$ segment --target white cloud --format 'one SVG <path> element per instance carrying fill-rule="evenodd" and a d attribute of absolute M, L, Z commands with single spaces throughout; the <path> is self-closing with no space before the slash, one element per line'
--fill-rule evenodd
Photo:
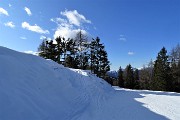
<path fill-rule="evenodd" d="M 5 25 L 5 26 L 13 28 L 15 27 L 14 23 L 11 21 L 3 24 Z"/>
<path fill-rule="evenodd" d="M 19 37 L 24 40 L 28 38 L 22 36 L 23 37 Z"/>
<path fill-rule="evenodd" d="M 81 29 L 74 29 L 70 27 L 66 26 L 59 26 L 55 32 L 54 37 L 55 38 L 59 36 L 64 37 L 66 39 L 71 38 L 75 38 L 75 37 L 80 30 Z M 89 34 L 84 30 L 81 30 L 81 32 L 85 35 Z"/>
<path fill-rule="evenodd" d="M 3 15 L 9 16 L 8 12 L 4 9 L 2 8 L 0 8 L 0 14 L 5 14 Z"/>
<path fill-rule="evenodd" d="M 13 5 L 9 4 L 7 5 L 10 7 Z"/>
<path fill-rule="evenodd" d="M 119 40 L 124 42 L 127 41 L 125 37 L 123 36 L 125 35 L 120 35 L 120 36 Z"/>
<path fill-rule="evenodd" d="M 40 37 L 41 40 L 47 39 L 45 38 L 48 38 L 42 35 Z"/>
<path fill-rule="evenodd" d="M 40 37 L 41 40 L 47 39 L 45 40 L 53 40 L 49 37 L 46 37 L 42 35 Z"/>
<path fill-rule="evenodd" d="M 38 52 L 35 52 L 30 50 L 28 51 L 24 51 L 24 53 L 35 55 L 38 55 Z"/>
<path fill-rule="evenodd" d="M 25 7 L 24 9 L 29 16 L 33 15 L 32 14 L 29 8 Z"/>
<path fill-rule="evenodd" d="M 25 22 L 22 23 L 22 28 L 35 32 L 42 34 L 49 34 L 49 31 L 48 30 L 44 30 L 40 27 L 36 25 L 36 24 L 31 26 L 29 23 Z"/>
<path fill-rule="evenodd" d="M 61 18 L 54 18 L 56 19 L 51 18 L 50 21 L 54 22 L 58 25 L 54 34 L 54 38 L 58 37 L 59 36 L 64 37 L 66 39 L 70 38 L 74 38 L 81 29 L 81 31 L 82 33 L 88 37 L 89 37 L 89 34 L 86 29 L 83 29 L 83 23 L 86 23 L 91 24 L 91 21 L 86 19 L 83 15 L 79 14 L 76 10 L 70 11 L 64 10 L 66 11 L 62 12 L 61 13 L 62 16 L 66 16 L 66 18 L 65 19 Z"/>
<path fill-rule="evenodd" d="M 75 26 L 80 26 L 82 22 L 83 23 L 91 23 L 91 21 L 86 19 L 83 15 L 78 13 L 77 10 L 70 11 L 66 10 L 63 12 L 61 12 L 61 15 L 66 16 L 70 24 L 77 25 Z"/>
<path fill-rule="evenodd" d="M 135 53 L 130 51 L 129 53 L 128 51 L 128 55 L 134 55 Z"/>

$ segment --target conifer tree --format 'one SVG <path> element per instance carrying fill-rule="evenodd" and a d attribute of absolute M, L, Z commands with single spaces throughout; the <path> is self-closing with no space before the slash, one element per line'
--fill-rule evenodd
<path fill-rule="evenodd" d="M 122 68 L 120 67 L 118 71 L 118 83 L 119 87 L 124 87 L 124 83 L 123 72 Z"/>
<path fill-rule="evenodd" d="M 62 59 L 63 49 L 63 40 L 60 36 L 55 39 L 55 40 L 57 43 L 56 47 L 57 53 L 57 62 L 60 64 L 62 64 L 61 57 Z"/>
<path fill-rule="evenodd" d="M 169 88 L 171 85 L 171 78 L 169 72 L 170 74 L 170 68 L 168 60 L 167 52 L 165 48 L 166 47 L 163 47 L 160 52 L 159 52 L 156 60 L 154 66 L 153 74 L 152 89 L 155 90 L 160 90 L 162 91 L 169 90 Z"/>
<path fill-rule="evenodd" d="M 132 73 L 134 73 L 131 65 L 130 64 L 128 65 L 127 66 L 125 70 L 125 80 L 124 84 L 126 88 L 128 88 L 133 89 L 135 85 L 134 76 L 134 74 Z"/>
<path fill-rule="evenodd" d="M 39 56 L 44 57 L 42 58 L 48 59 L 48 55 L 49 56 L 47 52 L 48 50 L 46 42 L 46 40 L 43 40 L 41 44 L 40 44 L 38 48 Z"/>
<path fill-rule="evenodd" d="M 172 91 L 179 92 L 180 92 L 180 46 L 179 44 L 171 50 L 170 56 L 171 64 L 170 62 L 171 66 L 172 81 Z"/>
<path fill-rule="evenodd" d="M 95 63 L 96 59 L 97 59 L 95 45 L 96 47 L 96 41 L 93 39 L 90 44 L 90 68 L 92 73 L 96 72 L 93 70 L 95 70 L 95 66 L 96 62 Z"/>
<path fill-rule="evenodd" d="M 106 72 L 110 70 L 110 68 L 108 58 L 107 53 L 104 48 L 105 48 L 103 44 L 100 43 L 100 40 L 98 36 L 94 41 L 94 38 L 90 45 L 91 51 L 90 55 L 91 59 L 90 57 L 91 66 L 90 64 L 91 68 L 91 72 L 92 70 L 94 74 L 95 73 L 98 76 L 104 78 L 106 74 Z"/>
<path fill-rule="evenodd" d="M 139 89 L 140 85 L 139 87 L 139 70 L 137 69 L 135 69 L 134 73 L 134 77 L 135 87 L 133 88 Z"/>

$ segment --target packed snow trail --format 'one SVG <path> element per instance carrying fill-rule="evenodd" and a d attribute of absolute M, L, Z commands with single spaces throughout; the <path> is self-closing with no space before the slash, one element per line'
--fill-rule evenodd
<path fill-rule="evenodd" d="M 37 56 L 17 52 L 0 46 L 0 120 L 122 120 L 131 120 L 129 119 L 138 120 L 162 120 L 167 119 L 180 120 L 180 94 L 174 93 L 129 90 L 125 89 L 111 87 L 108 83 L 92 74 L 88 71 L 67 68 L 50 60 L 46 60 Z"/>

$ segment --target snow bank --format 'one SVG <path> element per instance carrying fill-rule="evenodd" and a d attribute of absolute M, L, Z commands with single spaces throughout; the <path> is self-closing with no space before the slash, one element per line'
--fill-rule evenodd
<path fill-rule="evenodd" d="M 163 96 L 168 99 L 168 103 L 163 101 L 164 97 L 160 98 L 162 104 L 160 105 L 162 109 L 164 104 L 169 108 L 162 111 L 156 107 L 160 104 L 155 104 L 157 100 L 149 100 L 144 92 L 136 91 L 130 91 L 122 89 L 118 90 L 114 90 L 110 85 L 103 80 L 90 73 L 89 71 L 85 71 L 76 69 L 70 69 L 56 63 L 50 60 L 46 60 L 37 56 L 17 52 L 0 46 L 0 120 L 109 120 L 132 119 L 138 119 L 136 120 L 145 119 L 180 119 L 179 112 L 174 107 L 175 105 L 180 108 L 179 103 L 179 94 L 174 94 L 170 96 L 167 92 Z M 155 96 L 148 98 L 158 99 L 159 95 Z M 167 110 L 171 110 L 171 116 L 169 111 L 167 115 Z M 173 98 L 173 96 L 177 96 Z"/>

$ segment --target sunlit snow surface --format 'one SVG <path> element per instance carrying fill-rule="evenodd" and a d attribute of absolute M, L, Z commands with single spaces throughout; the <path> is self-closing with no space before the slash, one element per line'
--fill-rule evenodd
<path fill-rule="evenodd" d="M 180 93 L 168 92 L 157 91 L 139 90 L 133 90 L 125 89 L 117 87 L 113 87 L 117 90 L 123 91 L 126 92 L 131 92 L 136 93 L 142 96 L 141 98 L 135 98 L 136 101 L 143 103 L 142 106 L 147 107 L 145 108 L 149 109 L 149 110 L 161 115 L 165 116 L 169 119 L 176 120 L 180 119 Z"/>
<path fill-rule="evenodd" d="M 37 56 L 17 52 L 0 46 L 0 120 L 122 120 L 131 120 L 129 119 L 138 120 L 160 120 L 169 119 L 180 120 L 180 94 L 174 93 L 162 92 L 140 91 L 124 89 L 116 87 L 112 87 L 103 80 L 98 78 L 89 71 L 85 71 L 76 69 L 69 69 L 50 60 L 46 60 Z"/>

